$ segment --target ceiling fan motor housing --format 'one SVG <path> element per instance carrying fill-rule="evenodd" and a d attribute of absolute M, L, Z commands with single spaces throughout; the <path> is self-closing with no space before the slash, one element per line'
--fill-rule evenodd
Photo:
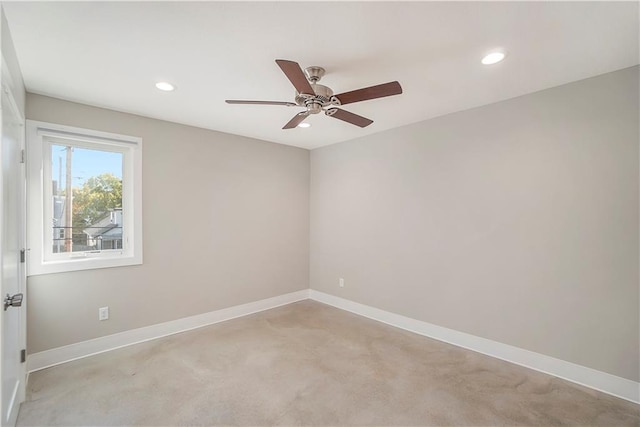
<path fill-rule="evenodd" d="M 295 101 L 298 105 L 307 107 L 311 104 L 319 104 L 320 107 L 325 107 L 331 104 L 331 99 L 333 95 L 333 91 L 328 87 L 323 85 L 317 84 L 312 83 L 311 86 L 315 92 L 315 96 L 310 96 L 305 94 L 301 94 L 296 91 L 295 97 Z"/>

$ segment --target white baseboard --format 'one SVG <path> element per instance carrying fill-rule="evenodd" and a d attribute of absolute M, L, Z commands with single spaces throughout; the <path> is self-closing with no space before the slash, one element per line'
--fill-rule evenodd
<path fill-rule="evenodd" d="M 309 290 L 309 298 L 368 318 L 419 334 L 532 369 L 576 383 L 635 403 L 640 403 L 640 383 L 600 371 L 534 352 L 469 334 L 446 328 L 396 314 L 314 290 Z"/>
<path fill-rule="evenodd" d="M 640 403 L 640 383 L 541 354 L 403 316 L 314 290 L 307 289 L 300 291 L 159 324 L 127 331 L 32 354 L 27 357 L 27 371 L 31 372 L 108 351 L 221 322 L 303 300 L 310 299 L 323 303 L 393 326 L 532 369 L 554 376 L 636 403 Z"/>
<path fill-rule="evenodd" d="M 131 330 L 40 352 L 29 355 L 27 359 L 27 371 L 31 372 L 123 347 L 202 327 L 299 301 L 308 299 L 309 289 L 303 290 L 274 297 L 193 316 L 150 326 Z"/>

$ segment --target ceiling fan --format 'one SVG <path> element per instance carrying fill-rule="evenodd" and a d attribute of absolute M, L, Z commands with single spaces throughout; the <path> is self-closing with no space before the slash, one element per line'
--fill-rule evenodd
<path fill-rule="evenodd" d="M 324 111 L 325 115 L 344 121 L 363 128 L 369 125 L 374 121 L 345 110 L 334 107 L 347 104 L 384 97 L 401 94 L 402 90 L 400 84 L 396 81 L 360 89 L 335 95 L 329 87 L 317 83 L 325 74 L 325 69 L 317 66 L 310 66 L 302 70 L 297 62 L 279 59 L 275 61 L 296 89 L 295 102 L 275 101 L 231 100 L 225 100 L 229 104 L 270 105 L 276 105 L 292 107 L 305 107 L 306 111 L 296 114 L 282 129 L 291 129 L 296 127 L 312 114 L 317 114 Z"/>

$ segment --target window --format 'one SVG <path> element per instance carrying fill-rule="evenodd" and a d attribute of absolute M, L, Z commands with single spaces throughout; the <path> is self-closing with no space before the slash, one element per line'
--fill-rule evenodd
<path fill-rule="evenodd" d="M 28 207 L 29 275 L 139 264 L 142 263 L 141 161 L 142 140 L 138 138 L 27 120 Z"/>

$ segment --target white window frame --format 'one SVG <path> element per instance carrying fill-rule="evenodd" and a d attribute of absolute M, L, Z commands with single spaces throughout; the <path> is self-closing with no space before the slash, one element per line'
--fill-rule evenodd
<path fill-rule="evenodd" d="M 27 238 L 29 246 L 27 269 L 27 276 L 35 275 L 142 264 L 142 138 L 30 120 L 26 120 L 27 200 Z M 63 145 L 123 153 L 123 186 L 122 190 L 123 218 L 123 250 L 88 251 L 65 253 L 53 253 L 53 247 L 51 227 L 52 223 L 52 205 L 51 145 Z"/>

